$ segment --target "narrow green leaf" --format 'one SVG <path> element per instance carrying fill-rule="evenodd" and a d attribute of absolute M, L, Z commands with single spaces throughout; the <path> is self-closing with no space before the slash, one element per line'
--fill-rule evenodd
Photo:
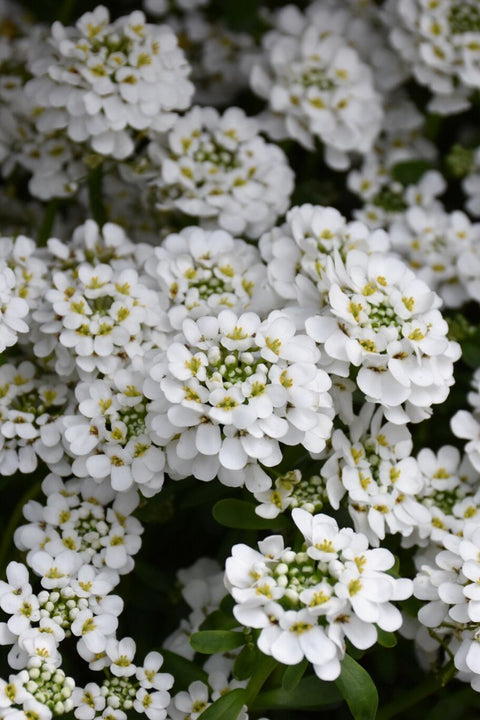
<path fill-rule="evenodd" d="M 202 720 L 237 720 L 239 714 L 245 703 L 246 693 L 244 689 L 239 688 L 231 691 L 217 700 L 209 707 L 201 713 Z"/>
<path fill-rule="evenodd" d="M 290 526 L 290 522 L 286 517 L 281 515 L 276 518 L 270 519 L 266 519 L 262 518 L 255 513 L 255 505 L 243 500 L 226 498 L 217 502 L 213 508 L 213 515 L 216 521 L 220 524 L 230 528 L 241 529 L 254 529 L 258 530 L 267 529 L 283 529 Z"/>
<path fill-rule="evenodd" d="M 237 632 L 229 630 L 206 630 L 193 633 L 190 638 L 190 645 L 197 651 L 204 654 L 213 654 L 225 652 L 240 647 L 245 644 L 246 639 L 243 632 Z"/>
<path fill-rule="evenodd" d="M 244 680 L 248 679 L 253 675 L 259 656 L 256 646 L 252 642 L 248 642 L 242 649 L 236 659 L 233 669 L 233 675 L 238 680 Z"/>
<path fill-rule="evenodd" d="M 279 709 L 293 709 L 295 710 L 318 709 L 341 702 L 342 697 L 339 691 L 333 682 L 326 682 L 322 681 L 315 676 L 310 676 L 304 678 L 300 681 L 295 689 L 288 691 L 282 688 L 266 691 L 259 694 L 252 705 L 252 709 L 258 711 L 265 711 Z"/>
<path fill-rule="evenodd" d="M 380 628 L 377 628 L 378 637 L 377 640 L 380 645 L 386 648 L 391 648 L 397 646 L 397 639 L 394 633 L 385 631 Z"/>
<path fill-rule="evenodd" d="M 335 682 L 343 697 L 346 701 L 355 720 L 375 720 L 378 704 L 378 695 L 376 687 L 367 671 L 352 658 L 347 654 L 342 661 L 342 668 L 341 675 Z"/>
<path fill-rule="evenodd" d="M 291 666 L 287 667 L 283 676 L 282 683 L 282 687 L 285 691 L 290 692 L 296 688 L 300 682 L 308 666 L 308 661 L 305 659 L 296 665 Z"/>
<path fill-rule="evenodd" d="M 191 683 L 195 681 L 201 681 L 207 684 L 208 680 L 207 673 L 201 669 L 198 665 L 183 657 L 171 651 L 161 648 L 160 651 L 164 659 L 162 667 L 162 672 L 168 672 L 172 674 L 175 680 L 174 691 L 186 690 Z"/>

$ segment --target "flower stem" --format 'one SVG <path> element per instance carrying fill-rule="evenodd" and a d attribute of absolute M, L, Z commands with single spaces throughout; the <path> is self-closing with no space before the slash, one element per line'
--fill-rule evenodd
<path fill-rule="evenodd" d="M 101 228 L 106 221 L 106 213 L 103 201 L 103 194 L 102 190 L 103 186 L 103 165 L 101 164 L 91 170 L 88 175 L 88 181 L 89 201 L 91 213 L 93 218 Z"/>
<path fill-rule="evenodd" d="M 58 199 L 53 198 L 46 204 L 44 215 L 39 230 L 37 238 L 37 247 L 44 247 L 51 236 L 52 229 L 54 224 L 58 208 Z"/>

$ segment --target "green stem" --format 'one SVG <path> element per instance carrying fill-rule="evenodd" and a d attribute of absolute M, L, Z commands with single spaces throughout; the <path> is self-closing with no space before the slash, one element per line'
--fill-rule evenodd
<path fill-rule="evenodd" d="M 246 688 L 246 693 L 245 704 L 250 707 L 268 678 L 278 665 L 278 662 L 273 658 L 269 656 L 264 656 L 263 662 L 261 664 L 256 670 L 249 682 Z"/>
<path fill-rule="evenodd" d="M 52 230 L 58 209 L 58 199 L 53 198 L 46 204 L 44 215 L 39 230 L 37 238 L 37 247 L 44 247 L 51 236 Z"/>
<path fill-rule="evenodd" d="M 452 662 L 445 667 L 443 673 L 429 678 L 415 687 L 409 692 L 405 692 L 394 701 L 379 710 L 376 720 L 389 720 L 400 713 L 413 707 L 423 700 L 436 692 L 446 685 L 455 673 L 455 669 Z"/>
<path fill-rule="evenodd" d="M 89 203 L 92 216 L 99 226 L 102 227 L 106 221 L 106 213 L 103 201 L 103 165 L 101 164 L 91 170 L 88 175 L 88 179 Z"/>
<path fill-rule="evenodd" d="M 3 529 L 0 544 L 0 570 L 4 573 L 7 558 L 15 531 L 21 519 L 24 506 L 28 501 L 36 496 L 40 492 L 42 480 L 39 480 L 29 487 L 21 497 L 10 516 L 7 526 Z"/>

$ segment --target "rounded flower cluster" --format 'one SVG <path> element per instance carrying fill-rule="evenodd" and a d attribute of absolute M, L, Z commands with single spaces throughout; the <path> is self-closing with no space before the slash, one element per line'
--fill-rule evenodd
<path fill-rule="evenodd" d="M 263 322 L 252 311 L 238 316 L 230 310 L 223 310 L 218 317 L 204 316 L 196 321 L 187 317 L 183 324 L 183 331 L 153 366 L 144 389 L 146 396 L 166 398 L 167 408 L 152 419 L 152 429 L 167 446 L 167 461 L 173 471 L 184 476 L 192 474 L 200 480 L 212 480 L 217 474 L 225 484 L 243 484 L 243 472 L 249 462 L 270 466 L 278 464 L 281 458 L 280 442 L 289 445 L 302 444 L 308 451 L 321 452 L 332 428 L 331 398 L 328 393 L 331 383 L 327 374 L 316 366 L 319 354 L 314 342 L 305 335 L 296 334 L 294 321 L 276 310 Z"/>
<path fill-rule="evenodd" d="M 221 228 L 233 233 L 255 238 L 274 225 L 278 217 L 287 210 L 293 186 L 293 173 L 282 150 L 276 145 L 268 143 L 260 136 L 257 122 L 238 108 L 229 108 L 222 116 L 213 108 L 195 107 L 176 122 L 175 126 L 164 139 L 160 137 L 149 144 L 148 151 L 154 171 L 159 167 L 160 173 L 149 182 L 154 189 L 157 206 L 160 210 L 175 209 L 211 224 L 214 220 Z"/>
<path fill-rule="evenodd" d="M 480 223 L 472 223 L 463 211 L 446 212 L 440 208 L 425 209 L 418 207 L 411 207 L 392 225 L 390 232 L 393 249 L 399 252 L 407 260 L 417 276 L 424 280 L 430 288 L 438 293 L 448 307 L 458 307 L 472 296 L 479 301 L 480 259 L 474 259 L 472 264 L 472 257 L 480 248 Z"/>
<path fill-rule="evenodd" d="M 70 139 L 77 143 L 87 142 L 95 152 L 119 159 L 128 157 L 134 150 L 134 134 L 148 129 L 162 131 L 172 126 L 175 118 L 174 111 L 188 108 L 194 89 L 188 78 L 190 69 L 182 51 L 178 48 L 176 37 L 168 26 L 146 24 L 143 12 L 136 11 L 111 23 L 108 10 L 99 5 L 93 12 L 85 13 L 73 27 L 64 27 L 59 21 L 53 24 L 50 43 L 43 45 L 40 57 L 31 62 L 30 70 L 34 77 L 25 88 L 32 102 L 43 110 L 36 121 L 39 131 L 56 129 L 64 130 Z"/>
<path fill-rule="evenodd" d="M 352 249 L 362 250 L 367 253 L 388 251 L 390 247 L 389 236 L 383 231 L 370 231 L 367 226 L 360 222 L 347 222 L 346 218 L 335 208 L 304 204 L 290 209 L 287 214 L 285 224 L 272 230 L 261 237 L 259 247 L 268 268 L 268 280 L 280 297 L 286 300 L 296 300 L 298 304 L 306 308 L 321 309 L 328 305 L 328 293 L 330 285 L 327 273 L 327 257 L 333 257 L 337 251 L 344 259 Z"/>
<path fill-rule="evenodd" d="M 469 98 L 474 91 L 480 89 L 480 10 L 476 2 L 460 2 L 456 0 L 440 0 L 433 2 L 423 2 L 423 0 L 399 0 L 390 4 L 394 14 L 392 18 L 391 42 L 411 69 L 416 81 L 429 88 L 434 96 L 429 106 L 430 110 L 443 114 L 457 113 L 469 107 Z"/>
<path fill-rule="evenodd" d="M 157 292 L 143 283 L 142 266 L 121 228 L 107 223 L 100 234 L 97 224 L 91 221 L 75 230 L 72 245 L 66 245 L 54 240 L 49 242 L 54 268 L 43 301 L 33 316 L 38 325 L 35 351 L 38 357 L 56 356 L 55 371 L 61 375 L 68 375 L 75 370 L 88 376 L 97 372 L 110 373 L 121 367 L 125 359 L 143 355 L 144 343 L 160 337 L 161 331 L 169 328 L 164 311 L 165 301 Z"/>
<path fill-rule="evenodd" d="M 382 101 L 375 89 L 371 70 L 332 24 L 332 13 L 326 9 L 317 13 L 314 22 L 292 5 L 278 13 L 275 29 L 266 34 L 264 41 L 264 57 L 252 69 L 251 84 L 255 92 L 269 101 L 269 108 L 282 124 L 280 134 L 294 138 L 308 149 L 313 150 L 317 138 L 325 144 L 327 161 L 332 167 L 348 168 L 348 153 L 355 151 L 364 154 L 371 149 L 382 123 Z"/>
<path fill-rule="evenodd" d="M 444 644 L 450 645 L 450 650 L 454 656 L 454 665 L 466 681 L 470 681 L 475 690 L 480 691 L 480 656 L 478 639 L 480 627 L 480 594 L 479 590 L 480 568 L 480 529 L 477 522 L 467 522 L 463 523 L 463 533 L 461 537 L 454 535 L 445 535 L 442 540 L 444 548 L 430 561 L 419 558 L 419 571 L 414 581 L 414 596 L 425 602 L 418 615 L 420 621 L 426 628 L 437 629 Z"/>
<path fill-rule="evenodd" d="M 348 255 L 345 262 L 338 256 L 333 260 L 329 258 L 327 273 L 329 280 L 329 306 L 322 314 L 308 319 L 306 325 L 308 334 L 320 343 L 338 374 L 348 374 L 349 365 L 360 368 L 355 381 L 369 402 L 381 404 L 388 420 L 397 424 L 407 421 L 417 422 L 429 416 L 431 404 L 443 402 L 453 381 L 453 363 L 460 355 L 460 345 L 447 339 L 448 326 L 438 309 L 441 303 L 440 298 L 399 259 L 378 253 L 367 254 L 353 249 Z"/>
<path fill-rule="evenodd" d="M 118 370 L 113 379 L 96 380 L 90 383 L 79 383 L 74 391 L 78 402 L 78 413 L 64 416 L 64 441 L 73 459 L 72 470 L 77 477 L 93 477 L 98 483 L 107 477 L 115 491 L 124 492 L 135 484 L 145 495 L 150 496 L 159 492 L 163 484 L 164 453 L 152 441 L 151 425 L 152 419 L 151 404 L 142 394 L 143 374 L 136 374 L 127 370 Z"/>
<path fill-rule="evenodd" d="M 221 230 L 207 231 L 197 227 L 189 227 L 176 234 L 170 234 L 154 252 L 158 262 L 156 268 L 146 269 L 159 282 L 160 290 L 168 296 L 170 303 L 167 313 L 172 327 L 179 330 L 185 317 L 196 319 L 205 315 L 213 315 L 227 308 L 239 314 L 248 309 L 265 316 L 275 305 L 275 298 L 268 285 L 266 267 L 255 247 Z"/>
<path fill-rule="evenodd" d="M 28 360 L 15 365 L 7 363 L 0 366 L 0 472 L 4 475 L 11 475 L 19 470 L 24 473 L 32 472 L 36 469 L 39 458 L 48 464 L 49 468 L 65 474 L 68 470 L 61 441 L 63 417 L 71 405 L 71 392 L 65 384 L 59 382 L 56 376 L 42 373 Z"/>
<path fill-rule="evenodd" d="M 416 499 L 428 510 L 430 517 L 428 523 L 421 523 L 414 531 L 405 544 L 409 546 L 414 543 L 420 546 L 425 545 L 431 540 L 435 543 L 441 543 L 445 534 L 461 535 L 465 522 L 480 517 L 480 492 L 477 486 L 477 474 L 467 457 L 462 457 L 457 448 L 445 444 L 436 454 L 430 448 L 422 448 L 417 457 L 418 466 L 423 477 L 424 485 Z"/>
<path fill-rule="evenodd" d="M 66 549 L 77 554 L 82 564 L 91 566 L 99 571 L 106 568 L 120 575 L 131 572 L 134 566 L 133 556 L 140 550 L 143 529 L 140 523 L 132 514 L 139 504 L 138 493 L 132 491 L 118 494 L 105 483 L 99 485 L 89 478 L 82 480 L 75 479 L 63 480 L 50 473 L 42 483 L 42 489 L 47 499 L 46 504 L 31 500 L 25 505 L 24 514 L 29 523 L 16 529 L 14 538 L 17 549 L 27 553 L 28 565 L 35 553 L 41 550 L 55 558 Z"/>
<path fill-rule="evenodd" d="M 377 641 L 377 627 L 389 632 L 398 629 L 402 623 L 401 614 L 390 602 L 410 597 L 411 581 L 395 578 L 385 572 L 394 565 L 394 556 L 387 549 L 369 549 L 367 537 L 348 528 L 339 529 L 335 520 L 326 514 L 312 515 L 298 507 L 291 514 L 304 539 L 304 546 L 298 553 L 285 546 L 281 536 L 270 536 L 258 544 L 259 552 L 243 544 L 233 546 L 231 555 L 226 562 L 226 584 L 236 603 L 233 612 L 240 624 L 261 629 L 257 642 L 261 651 L 288 665 L 298 664 L 304 658 L 311 662 L 317 676 L 324 680 L 334 680 L 340 675 L 340 665 L 345 653 L 345 637 L 360 650 L 370 647 Z"/>
<path fill-rule="evenodd" d="M 342 498 L 347 495 L 347 507 L 356 530 L 364 533 L 372 545 L 378 545 L 387 533 L 398 533 L 408 537 L 419 524 L 429 522 L 428 511 L 417 501 L 416 496 L 423 488 L 423 481 L 417 462 L 410 456 L 413 444 L 409 430 L 404 426 L 400 426 L 384 421 L 382 409 L 375 411 L 373 406 L 366 404 L 362 409 L 359 416 L 352 422 L 348 431 L 335 430 L 332 436 L 332 453 L 320 470 L 327 483 L 326 488 L 330 502 L 337 510 Z"/>

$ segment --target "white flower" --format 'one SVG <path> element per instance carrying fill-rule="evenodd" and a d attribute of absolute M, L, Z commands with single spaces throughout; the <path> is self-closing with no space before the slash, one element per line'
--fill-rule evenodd
<path fill-rule="evenodd" d="M 97 380 L 92 383 L 80 383 L 75 390 L 78 401 L 78 414 L 64 417 L 64 440 L 71 455 L 75 458 L 72 464 L 74 474 L 81 477 L 89 476 L 100 482 L 105 478 L 109 478 L 113 489 L 120 492 L 128 491 L 135 483 L 148 497 L 162 489 L 163 481 L 164 453 L 152 440 L 150 404 L 142 393 L 143 374 L 119 370 L 112 379 Z"/>
<path fill-rule="evenodd" d="M 376 253 L 369 255 L 355 250 L 350 252 L 344 263 L 339 256 L 328 261 L 329 295 L 329 306 L 322 315 L 309 318 L 306 323 L 307 333 L 317 341 L 331 360 L 359 367 L 356 383 L 369 402 L 381 404 L 387 419 L 397 424 L 407 421 L 417 422 L 429 415 L 431 404 L 444 401 L 453 382 L 453 362 L 461 355 L 458 344 L 447 339 L 448 326 L 439 311 L 440 299 L 398 259 Z"/>
<path fill-rule="evenodd" d="M 332 452 L 320 471 L 327 482 L 326 488 L 330 502 L 334 508 L 339 508 L 341 498 L 347 493 L 347 507 L 357 530 L 366 534 L 371 544 L 377 545 L 387 532 L 409 536 L 418 525 L 428 522 L 429 514 L 416 499 L 416 495 L 423 489 L 423 482 L 418 465 L 410 455 L 412 448 L 412 438 L 407 428 L 384 421 L 382 409 L 375 411 L 373 406 L 365 404 L 359 416 L 352 422 L 348 433 L 336 429 L 332 437 Z"/>
<path fill-rule="evenodd" d="M 233 612 L 239 623 L 261 630 L 258 640 L 259 649 L 285 664 L 298 664 L 304 656 L 311 662 L 317 675 L 326 680 L 335 680 L 341 672 L 340 664 L 345 652 L 345 634 L 356 647 L 367 648 L 377 640 L 376 625 L 387 631 L 394 631 L 401 626 L 401 614 L 389 601 L 408 598 L 411 593 L 410 580 L 394 579 L 385 572 L 393 565 L 394 558 L 385 548 L 369 550 L 367 537 L 348 528 L 340 529 L 334 519 L 323 514 L 313 515 L 297 507 L 291 514 L 305 541 L 299 553 L 285 547 L 280 536 L 272 536 L 259 543 L 259 553 L 245 545 L 236 545 L 226 562 L 225 583 L 236 602 Z M 351 632 L 348 628 L 350 616 L 354 619 Z"/>
<path fill-rule="evenodd" d="M 17 287 L 18 281 L 13 270 L 9 268 L 3 260 L 0 260 L 0 352 L 2 352 L 16 343 L 18 338 L 18 333 L 26 333 L 28 330 L 28 326 L 24 319 L 28 315 L 29 309 L 27 302 L 20 297 L 17 297 Z"/>
<path fill-rule="evenodd" d="M 480 35 L 478 9 L 475 3 L 458 3 L 454 0 L 443 0 L 432 5 L 421 0 L 399 0 L 399 2 L 389 4 L 392 12 L 390 38 L 393 45 L 400 53 L 405 62 L 409 64 L 416 80 L 430 89 L 434 96 L 428 107 L 431 111 L 443 114 L 457 113 L 469 107 L 469 97 L 474 90 L 480 86 L 480 56 L 477 46 Z"/>
<path fill-rule="evenodd" d="M 285 224 L 262 236 L 259 247 L 267 266 L 269 281 L 280 297 L 286 300 L 295 300 L 304 308 L 322 309 L 328 302 L 328 292 L 330 285 L 327 274 L 327 258 L 333 256 L 336 250 L 345 259 L 350 251 L 355 249 L 362 250 L 367 253 L 389 251 L 390 241 L 388 235 L 382 231 L 372 232 L 361 222 L 348 222 L 336 208 L 305 204 L 290 209 L 287 214 Z"/>
<path fill-rule="evenodd" d="M 229 108 L 222 116 L 213 108 L 195 107 L 179 120 L 166 138 L 160 137 L 149 145 L 148 152 L 155 175 L 150 182 L 155 191 L 156 206 L 162 210 L 175 208 L 188 215 L 199 217 L 210 226 L 214 225 L 235 234 L 256 238 L 263 232 L 273 226 L 277 218 L 286 211 L 293 186 L 293 173 L 282 150 L 274 144 L 269 144 L 260 136 L 257 122 L 249 117 L 239 108 Z"/>
<path fill-rule="evenodd" d="M 262 323 L 257 315 L 250 312 L 238 316 L 227 310 L 220 313 L 218 317 L 205 316 L 196 321 L 187 318 L 183 324 L 183 333 L 152 368 L 144 390 L 146 396 L 158 394 L 157 382 L 168 403 L 167 409 L 152 419 L 152 428 L 167 446 L 167 461 L 174 471 L 186 475 L 192 473 L 199 479 L 212 480 L 221 468 L 228 470 L 242 470 L 251 459 L 268 466 L 277 465 L 280 458 L 279 441 L 290 445 L 303 444 L 309 451 L 318 452 L 323 449 L 331 428 L 330 411 L 331 401 L 327 391 L 330 386 L 329 377 L 315 366 L 318 355 L 314 343 L 304 335 L 296 335 L 294 322 L 281 313 L 274 312 Z"/>
<path fill-rule="evenodd" d="M 95 152 L 120 159 L 131 155 L 134 149 L 133 132 L 148 129 L 164 130 L 173 124 L 175 110 L 184 110 L 189 106 L 194 87 L 188 80 L 189 67 L 173 33 L 167 26 L 146 24 L 142 11 L 136 11 L 111 23 L 108 10 L 101 5 L 92 12 L 85 13 L 77 22 L 75 27 L 64 27 L 59 21 L 53 24 L 49 44 L 45 43 L 35 60 L 29 65 L 34 78 L 27 83 L 26 91 L 33 104 L 44 109 L 36 121 L 39 130 L 63 129 L 74 142 L 88 142 Z"/>
<path fill-rule="evenodd" d="M 222 230 L 206 231 L 198 227 L 187 227 L 177 234 L 168 235 L 160 247 L 154 251 L 159 264 L 148 272 L 159 282 L 161 290 L 169 296 L 170 304 L 167 314 L 173 327 L 179 330 L 185 317 L 199 318 L 204 315 L 216 314 L 227 308 L 239 313 L 249 309 L 264 316 L 275 307 L 275 299 L 267 284 L 266 267 L 262 261 L 256 248 Z"/>
<path fill-rule="evenodd" d="M 136 645 L 132 638 L 127 637 L 119 641 L 110 637 L 106 643 L 106 652 L 110 662 L 110 671 L 117 677 L 129 677 L 135 674 L 136 670 L 136 666 L 132 663 L 135 653 Z"/>
<path fill-rule="evenodd" d="M 334 13 L 320 7 L 313 17 L 307 17 L 291 5 L 279 13 L 276 19 L 276 28 L 264 36 L 264 58 L 252 69 L 251 84 L 255 92 L 269 101 L 269 108 L 283 123 L 283 135 L 293 137 L 308 149 L 314 149 L 314 138 L 319 138 L 326 146 L 326 161 L 334 167 L 345 169 L 349 163 L 347 154 L 353 151 L 365 154 L 370 150 L 380 129 L 382 118 L 381 100 L 374 87 L 371 70 L 360 58 L 356 50 L 349 46 L 336 27 Z"/>
<path fill-rule="evenodd" d="M 480 242 L 480 223 L 472 224 L 466 215 L 459 210 L 449 214 L 440 208 L 433 208 L 428 211 L 419 207 L 414 207 L 408 209 L 392 226 L 390 230 L 393 248 L 405 257 L 418 276 L 440 295 L 447 306 L 457 307 L 471 296 L 471 276 L 480 279 L 480 264 L 477 274 L 472 266 L 471 249 Z"/>

